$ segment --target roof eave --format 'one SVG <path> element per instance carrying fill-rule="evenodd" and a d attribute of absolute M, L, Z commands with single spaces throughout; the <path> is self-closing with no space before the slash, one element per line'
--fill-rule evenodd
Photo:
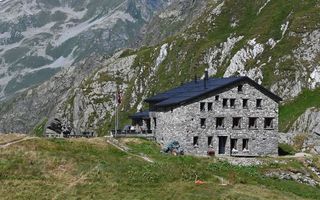
<path fill-rule="evenodd" d="M 168 98 L 161 98 L 157 99 L 147 98 L 149 99 L 145 99 L 144 102 L 149 103 L 155 103 L 163 101 L 167 99 Z"/>
<path fill-rule="evenodd" d="M 257 86 L 260 91 L 261 89 L 261 91 L 266 93 L 265 95 L 270 97 L 272 99 L 278 103 L 281 101 L 283 101 L 283 99 L 274 93 L 270 91 L 270 90 L 259 84 L 253 80 L 246 76 L 245 75 L 245 80 L 249 81 L 251 83 L 255 86 Z"/>

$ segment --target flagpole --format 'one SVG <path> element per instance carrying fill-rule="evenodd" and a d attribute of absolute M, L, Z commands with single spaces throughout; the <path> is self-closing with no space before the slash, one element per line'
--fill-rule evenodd
<path fill-rule="evenodd" d="M 116 139 L 117 131 L 117 111 L 118 107 L 117 102 L 118 104 L 117 99 L 117 97 L 118 93 L 116 89 L 115 96 L 115 131 L 114 136 Z"/>
<path fill-rule="evenodd" d="M 117 105 L 116 112 L 116 134 L 118 130 L 118 115 L 119 109 L 118 111 L 119 107 L 119 103 L 117 101 L 116 107 Z"/>
<path fill-rule="evenodd" d="M 118 101 L 117 108 L 117 131 L 119 128 L 119 103 Z"/>
<path fill-rule="evenodd" d="M 117 134 L 117 130 L 119 129 L 119 107 L 121 104 L 122 100 L 122 96 L 121 91 L 117 89 L 116 91 L 115 100 L 115 138 Z"/>

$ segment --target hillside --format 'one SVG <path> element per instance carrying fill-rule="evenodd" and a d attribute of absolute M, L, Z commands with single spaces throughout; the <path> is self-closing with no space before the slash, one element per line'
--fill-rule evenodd
<path fill-rule="evenodd" d="M 44 82 L 58 72 L 68 67 L 73 66 L 93 55 L 112 55 L 117 49 L 128 47 L 136 47 L 140 46 L 140 41 L 143 36 L 143 27 L 151 20 L 154 13 L 166 7 L 170 1 L 166 0 L 110 0 L 106 1 L 96 0 L 84 0 L 80 1 L 66 0 L 5 0 L 0 2 L 0 99 L 13 95 L 16 92 Z"/>
<path fill-rule="evenodd" d="M 156 144 L 144 140 L 132 139 L 121 140 L 122 145 L 130 147 L 129 153 L 123 152 L 106 142 L 105 138 L 90 139 L 52 140 L 40 138 L 33 138 L 5 147 L 1 145 L 3 141 L 10 142 L 10 136 L 1 135 L 0 144 L 0 186 L 1 199 L 129 199 L 257 199 L 320 199 L 319 187 L 315 187 L 289 180 L 282 180 L 275 178 L 269 178 L 265 176 L 266 172 L 274 172 L 280 170 L 313 174 L 303 165 L 305 158 L 279 158 L 271 160 L 261 158 L 262 165 L 245 167 L 231 165 L 224 161 L 219 161 L 214 158 L 199 158 L 188 156 L 177 157 L 161 154 L 159 148 Z M 148 162 L 136 156 L 142 154 L 147 156 L 155 162 Z M 196 176 L 207 183 L 198 186 L 194 183 Z M 311 158 L 315 164 L 320 165 L 318 156 Z"/>
<path fill-rule="evenodd" d="M 117 88 L 124 92 L 124 101 L 122 105 L 120 116 L 122 125 L 128 123 L 127 116 L 147 106 L 142 101 L 147 97 L 193 79 L 195 75 L 199 78 L 203 76 L 203 72 L 205 68 L 209 69 L 210 76 L 215 77 L 242 75 L 248 76 L 280 96 L 284 99 L 280 108 L 280 123 L 281 131 L 294 131 L 315 133 L 320 130 L 320 123 L 316 120 L 320 117 L 319 107 L 320 97 L 319 93 L 320 77 L 319 67 L 320 43 L 320 26 L 319 22 L 320 4 L 319 0 L 307 1 L 294 0 L 290 1 L 258 0 L 241 1 L 207 0 L 205 8 L 200 13 L 198 6 L 173 6 L 154 16 L 146 30 L 146 39 L 151 45 L 136 49 L 128 49 L 120 51 L 108 58 L 92 58 L 93 61 L 83 64 L 75 70 L 71 68 L 54 77 L 49 81 L 24 93 L 2 105 L 0 116 L 0 131 L 31 132 L 36 125 L 42 125 L 56 117 L 68 123 L 76 130 L 83 130 L 92 129 L 105 136 L 112 127 L 112 123 L 114 111 L 113 98 Z M 162 30 L 155 34 L 152 30 Z M 167 36 L 164 40 L 156 39 Z M 177 27 L 178 32 L 171 31 Z"/>

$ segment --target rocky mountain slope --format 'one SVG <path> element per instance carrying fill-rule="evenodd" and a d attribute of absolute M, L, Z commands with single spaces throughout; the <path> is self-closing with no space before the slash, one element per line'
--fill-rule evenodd
<path fill-rule="evenodd" d="M 320 97 L 319 93 L 320 79 L 320 9 L 320 1 L 297 1 L 252 0 L 248 1 L 206 0 L 205 8 L 199 11 L 198 7 L 181 7 L 180 11 L 175 7 L 170 7 L 152 19 L 154 23 L 146 29 L 150 36 L 146 40 L 155 45 L 133 50 L 120 51 L 108 59 L 102 59 L 91 73 L 84 73 L 74 86 L 67 90 L 60 90 L 51 108 L 45 113 L 46 105 L 40 99 L 47 95 L 49 100 L 51 95 L 44 85 L 30 90 L 27 97 L 21 96 L 1 107 L 0 120 L 0 131 L 30 131 L 37 123 L 44 124 L 45 120 L 57 117 L 65 121 L 77 130 L 95 130 L 102 135 L 107 134 L 112 126 L 114 108 L 113 99 L 117 88 L 124 91 L 124 102 L 121 109 L 122 124 L 128 123 L 127 116 L 144 107 L 143 99 L 153 94 L 170 88 L 192 79 L 196 76 L 201 77 L 205 68 L 209 69 L 210 76 L 219 77 L 224 76 L 247 75 L 285 99 L 280 109 L 280 120 L 281 130 L 286 131 L 293 127 L 294 122 L 309 108 L 319 106 Z M 295 130 L 304 131 L 310 130 L 307 126 L 316 126 L 317 122 L 315 117 L 314 123 L 301 122 Z M 152 34 L 156 27 L 167 30 L 164 34 Z M 59 79 L 54 78 L 46 84 L 54 88 Z M 170 35 L 166 39 L 156 44 L 156 37 L 164 37 Z M 176 34 L 169 32 L 177 26 L 180 33 Z M 29 118 L 30 112 L 35 114 L 36 110 L 40 111 L 32 117 L 30 122 Z M 195 11 L 186 13 L 187 8 Z M 314 112 L 314 108 L 307 111 Z M 64 73 L 75 73 L 65 71 Z"/>
<path fill-rule="evenodd" d="M 96 0 L 83 0 L 79 1 L 71 0 L 4 0 L 0 2 L 0 99 L 8 96 L 34 85 L 44 82 L 63 68 L 69 67 L 93 55 L 111 55 L 117 49 L 127 47 L 135 47 L 139 46 L 139 42 L 143 36 L 142 32 L 143 27 L 150 21 L 155 12 L 164 8 L 170 4 L 170 0 L 110 0 L 106 1 Z"/>

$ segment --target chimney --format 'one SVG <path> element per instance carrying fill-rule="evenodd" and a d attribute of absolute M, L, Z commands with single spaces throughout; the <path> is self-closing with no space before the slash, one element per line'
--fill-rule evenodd
<path fill-rule="evenodd" d="M 194 82 L 197 83 L 197 75 L 195 75 L 194 78 Z"/>
<path fill-rule="evenodd" d="M 208 69 L 206 67 L 205 71 L 204 84 L 204 89 L 207 89 L 207 82 L 209 77 L 208 73 Z"/>

